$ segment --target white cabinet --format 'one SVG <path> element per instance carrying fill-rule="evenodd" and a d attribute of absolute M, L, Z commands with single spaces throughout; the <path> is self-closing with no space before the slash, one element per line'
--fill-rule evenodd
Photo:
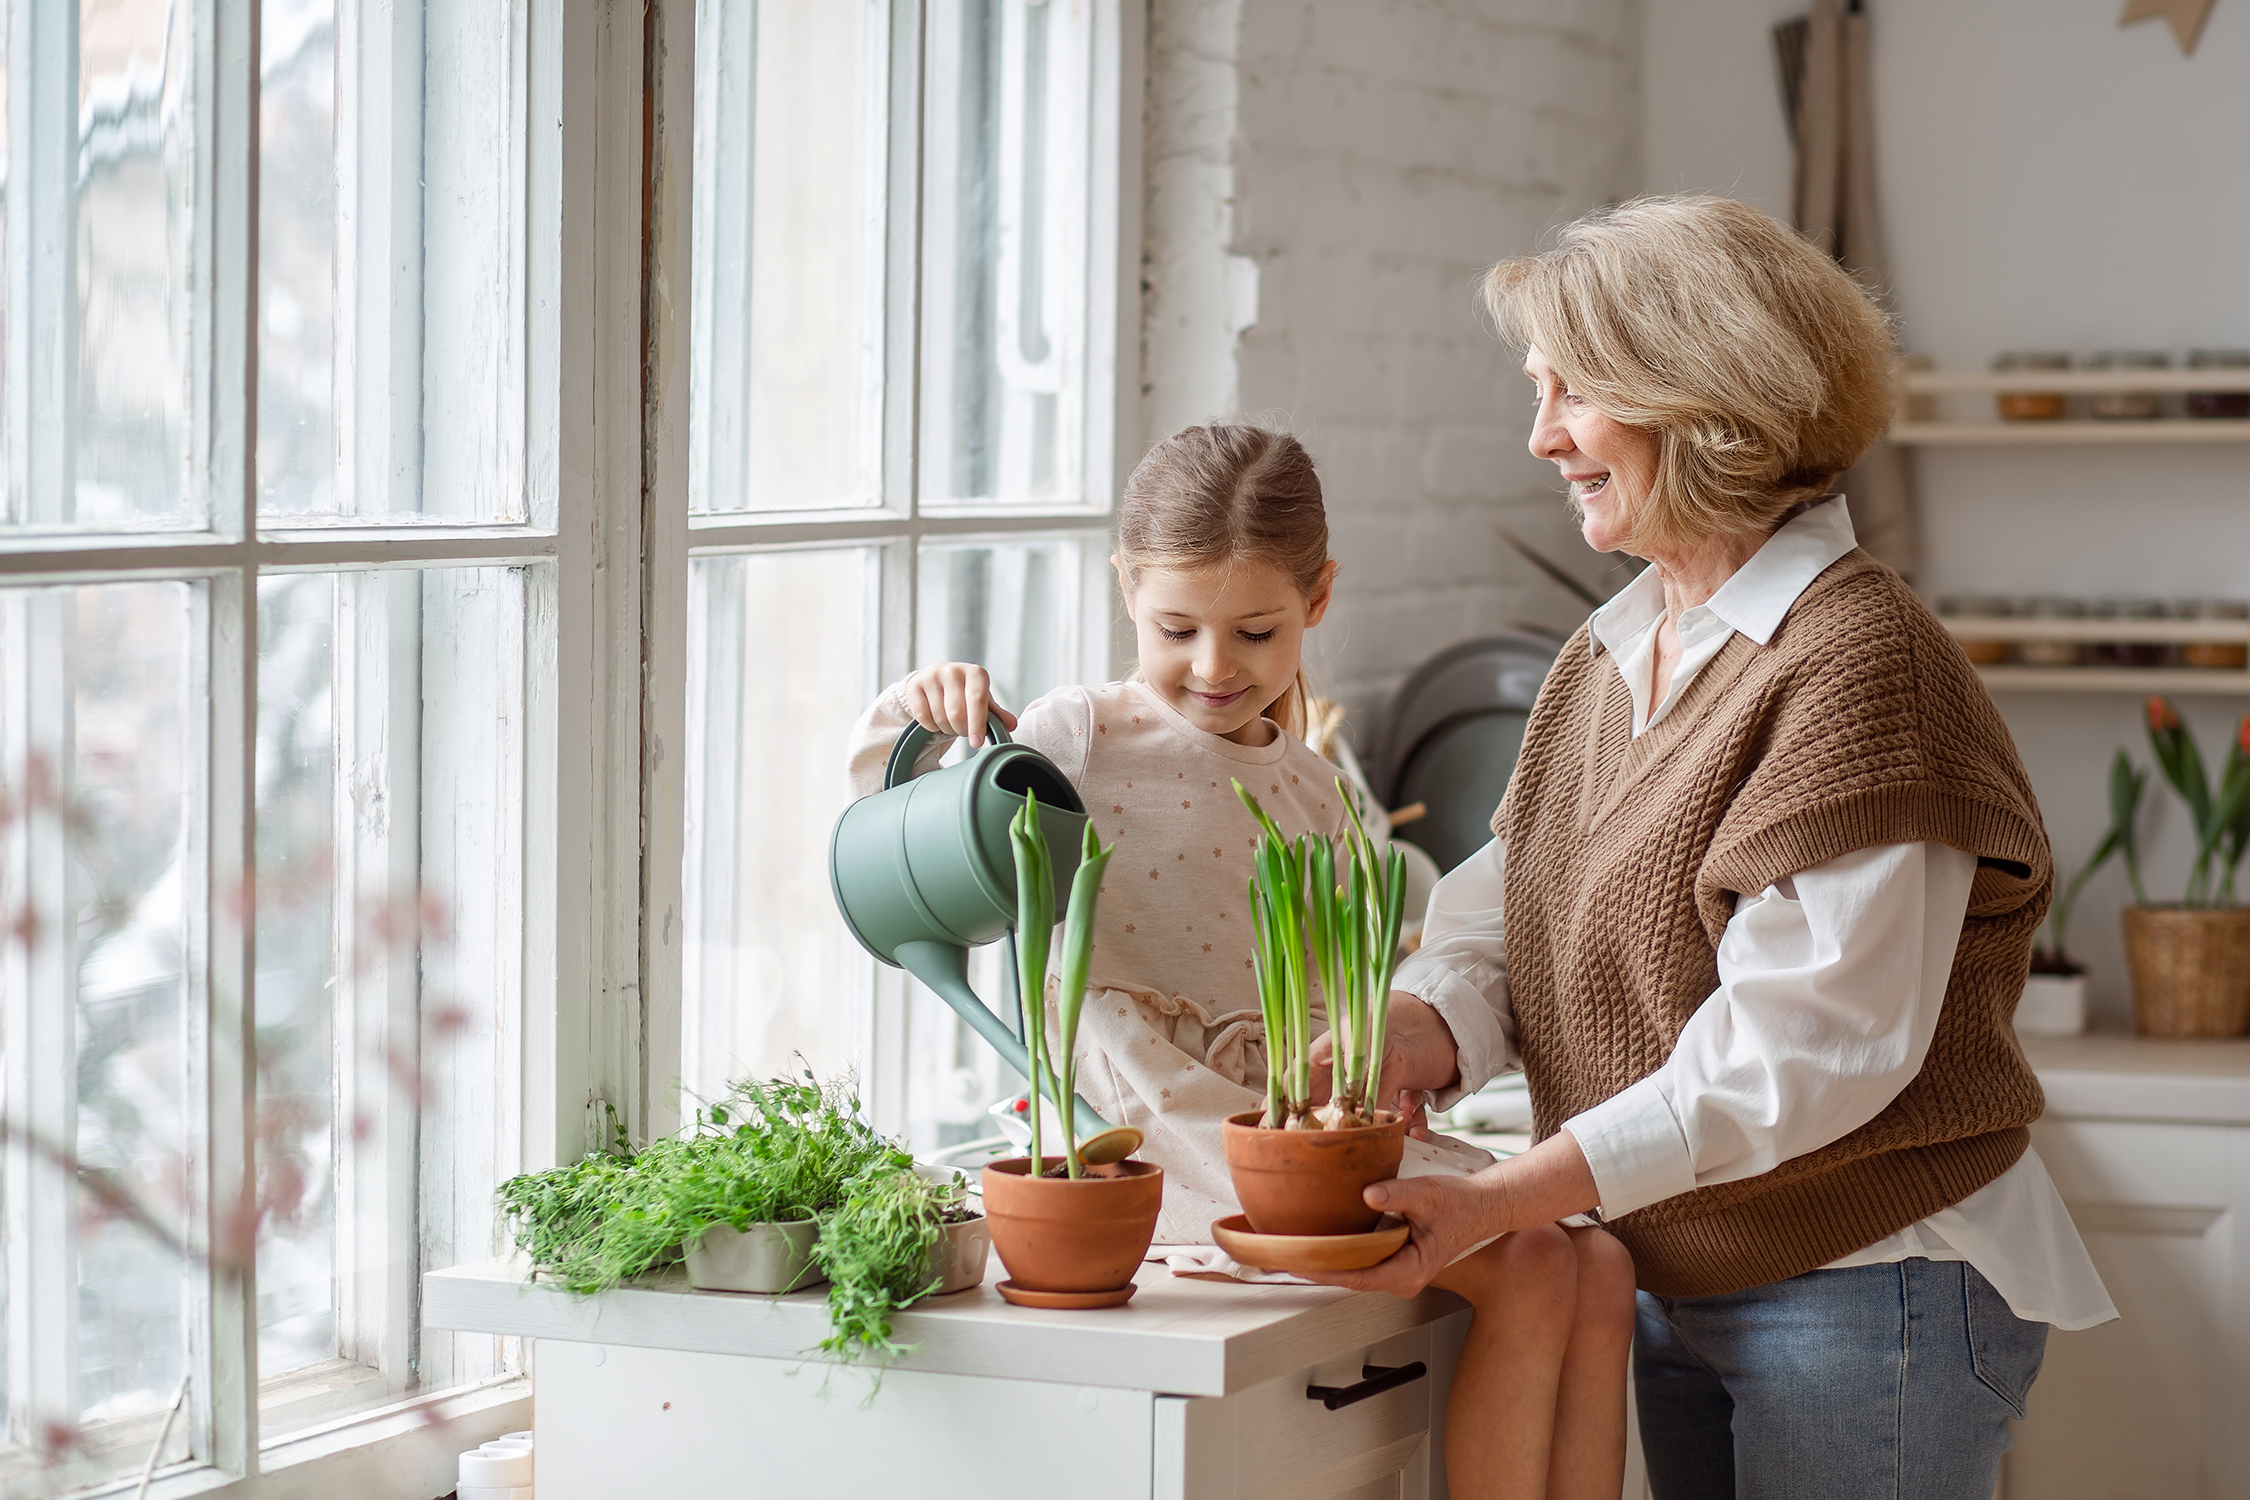
<path fill-rule="evenodd" d="M 1468 1313 L 1449 1293 L 1406 1300 L 1313 1287 L 1216 1285 L 1146 1268 L 1133 1304 L 1099 1312 L 1040 1312 L 1008 1307 L 987 1287 L 932 1302 L 895 1320 L 896 1334 L 919 1348 L 887 1373 L 872 1400 L 870 1372 L 801 1358 L 826 1330 L 820 1292 L 771 1299 L 693 1292 L 678 1284 L 623 1288 L 589 1300 L 522 1283 L 520 1265 L 494 1261 L 425 1278 L 425 1319 L 433 1326 L 532 1337 L 540 1500 L 605 1500 L 639 1495 L 808 1494 L 827 1500 L 979 1500 L 1028 1487 L 1084 1500 L 1443 1500 L 1442 1413 Z M 1421 1374 L 1333 1409 L 1307 1389 L 1350 1390 L 1375 1370 L 1403 1371 L 1420 1363 Z"/>
<path fill-rule="evenodd" d="M 2164 1500 L 2250 1496 L 2250 1042 L 2167 1042 L 2100 1037 L 2025 1044 L 2048 1094 L 2048 1113 L 2033 1129 L 2033 1143 L 2053 1176 L 2122 1316 L 2096 1329 L 2054 1334 L 2005 1470 L 2004 1494 L 2012 1500 Z"/>

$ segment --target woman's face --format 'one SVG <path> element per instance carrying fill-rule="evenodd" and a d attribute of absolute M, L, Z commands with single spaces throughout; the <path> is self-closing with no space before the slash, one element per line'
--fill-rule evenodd
<path fill-rule="evenodd" d="M 1318 623 L 1327 608 L 1334 562 L 1327 564 L 1310 598 L 1279 567 L 1259 560 L 1244 560 L 1196 569 L 1144 568 L 1135 580 L 1119 574 L 1125 605 L 1135 625 L 1142 679 L 1190 722 L 1209 733 L 1252 746 L 1269 743 L 1273 730 L 1261 717 L 1295 680 L 1301 662 L 1304 632 Z"/>
<path fill-rule="evenodd" d="M 1537 411 L 1528 449 L 1536 457 L 1554 462 L 1569 485 L 1586 542 L 1598 552 L 1622 551 L 1631 539 L 1633 518 L 1652 490 L 1660 443 L 1655 433 L 1622 424 L 1570 391 L 1536 348 L 1528 350 L 1524 369 L 1537 388 Z"/>

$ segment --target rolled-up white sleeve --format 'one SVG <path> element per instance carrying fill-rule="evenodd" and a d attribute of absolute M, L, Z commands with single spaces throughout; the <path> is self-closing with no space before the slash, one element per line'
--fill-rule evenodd
<path fill-rule="evenodd" d="M 1457 1050 L 1459 1075 L 1455 1085 L 1436 1094 L 1433 1107 L 1445 1109 L 1519 1063 L 1508 995 L 1503 917 L 1505 846 L 1496 838 L 1439 880 L 1432 893 L 1423 924 L 1421 945 L 1398 968 L 1391 988 L 1417 996 L 1435 1008 L 1451 1030 Z"/>
<path fill-rule="evenodd" d="M 1635 1085 L 1564 1123 L 1589 1159 L 1605 1216 L 1615 1217 L 1697 1187 L 1747 1178 L 1828 1144 L 1873 1119 L 1919 1073 L 1938 1022 L 1975 872 L 1975 857 L 1940 843 L 1874 846 L 1810 868 L 1738 901 L 1717 951 L 1718 987 L 1687 1022 L 1665 1064 Z"/>

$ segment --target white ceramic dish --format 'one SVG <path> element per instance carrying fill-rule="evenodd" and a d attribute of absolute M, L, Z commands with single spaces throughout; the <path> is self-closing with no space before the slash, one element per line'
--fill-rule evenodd
<path fill-rule="evenodd" d="M 754 1224 L 744 1232 L 716 1224 L 687 1244 L 686 1259 L 690 1282 L 696 1289 L 767 1294 L 786 1293 L 822 1284 L 826 1279 L 813 1264 L 811 1252 L 819 1233 L 816 1219 L 789 1222 Z"/>
<path fill-rule="evenodd" d="M 939 1285 L 931 1295 L 946 1295 L 981 1285 L 986 1273 L 991 1243 L 988 1222 L 980 1216 L 974 1219 L 945 1226 L 942 1239 L 931 1251 L 929 1275 L 939 1278 Z"/>

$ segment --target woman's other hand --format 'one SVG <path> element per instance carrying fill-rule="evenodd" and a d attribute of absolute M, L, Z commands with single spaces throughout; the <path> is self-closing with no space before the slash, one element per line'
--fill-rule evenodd
<path fill-rule="evenodd" d="M 1391 996 L 1383 1064 L 1376 1097 L 1408 1118 L 1410 1134 L 1427 1139 L 1426 1094 L 1453 1086 L 1459 1078 L 1457 1047 L 1451 1029 L 1436 1008 L 1408 992 L 1394 991 Z M 1333 1076 L 1333 1044 L 1329 1033 L 1315 1039 L 1311 1052 L 1316 1102 L 1326 1102 Z"/>
<path fill-rule="evenodd" d="M 973 747 L 983 745 L 988 718 L 995 718 L 1005 729 L 1015 729 L 1017 717 L 992 702 L 990 677 L 984 668 L 972 663 L 944 663 L 911 673 L 902 686 L 902 697 L 910 715 L 924 728 L 939 735 L 966 736 Z"/>

